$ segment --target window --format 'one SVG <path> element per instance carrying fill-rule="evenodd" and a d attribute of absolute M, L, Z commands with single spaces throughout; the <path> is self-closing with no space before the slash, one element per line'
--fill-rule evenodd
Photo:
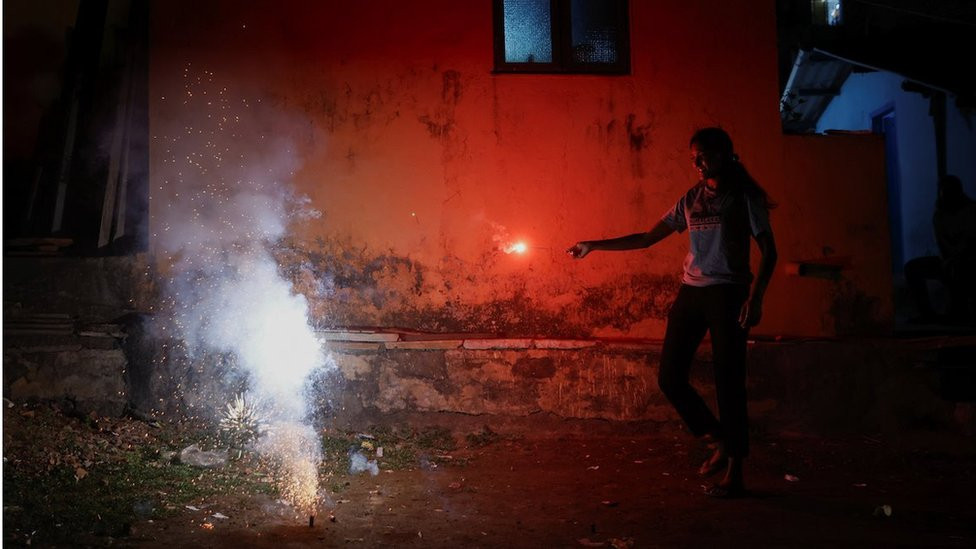
<path fill-rule="evenodd" d="M 842 9 L 841 0 L 811 0 L 812 19 L 814 24 L 832 26 L 836 26 L 842 24 Z"/>
<path fill-rule="evenodd" d="M 626 0 L 494 0 L 495 51 L 495 72 L 531 72 L 628 74 L 629 70 L 628 4 Z"/>

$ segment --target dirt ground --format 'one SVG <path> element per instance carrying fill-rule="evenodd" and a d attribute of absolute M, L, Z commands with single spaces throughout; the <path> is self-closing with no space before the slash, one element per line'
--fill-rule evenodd
<path fill-rule="evenodd" d="M 257 547 L 539 547 L 880 546 L 976 547 L 976 506 L 971 503 L 976 481 L 972 455 L 897 453 L 869 439 L 833 440 L 798 438 L 762 442 L 756 446 L 749 469 L 752 497 L 734 501 L 712 500 L 701 494 L 704 481 L 691 473 L 700 456 L 682 437 L 577 435 L 550 439 L 505 441 L 465 454 L 466 465 L 350 477 L 348 490 L 321 514 L 313 529 L 301 520 L 275 514 L 273 500 L 257 498 L 241 501 L 211 501 L 206 511 L 185 513 L 176 519 L 138 525 L 126 543 L 136 546 Z M 217 511 L 231 518 L 207 521 L 206 517 Z M 327 521 L 330 510 L 336 522 Z"/>
<path fill-rule="evenodd" d="M 507 547 L 689 547 L 726 546 L 793 547 L 855 546 L 976 547 L 976 505 L 971 501 L 976 485 L 976 447 L 972 438 L 928 434 L 888 441 L 876 436 L 826 438 L 794 434 L 756 435 L 746 473 L 751 496 L 740 500 L 713 500 L 701 493 L 707 481 L 694 474 L 705 453 L 691 438 L 677 430 L 601 424 L 591 427 L 536 432 L 525 426 L 474 444 L 459 434 L 455 450 L 419 457 L 413 466 L 356 475 L 344 473 L 328 479 L 313 527 L 273 495 L 260 491 L 202 495 L 165 514 L 136 517 L 123 534 L 69 533 L 67 543 L 46 544 L 44 535 L 33 535 L 33 546 L 207 547 Z M 5 546 L 27 545 L 24 538 L 12 535 L 26 510 L 11 509 L 4 500 Z"/>
<path fill-rule="evenodd" d="M 899 546 L 976 546 L 976 507 L 971 502 L 976 484 L 972 461 L 955 463 L 948 456 L 892 455 L 868 440 L 830 441 L 800 439 L 762 444 L 749 468 L 754 497 L 739 501 L 714 501 L 700 494 L 705 481 L 690 474 L 695 464 L 686 445 L 672 437 L 574 436 L 547 440 L 506 441 L 462 456 L 470 460 L 464 465 L 350 477 L 348 490 L 319 513 L 319 526 L 310 528 L 268 497 L 247 500 L 200 502 L 208 508 L 166 521 L 137 525 L 129 543 L 142 546 L 255 547 L 299 546 L 434 547 L 561 547 L 614 546 L 652 547 L 745 545 L 766 546 Z M 231 519 L 206 519 L 219 511 Z"/>

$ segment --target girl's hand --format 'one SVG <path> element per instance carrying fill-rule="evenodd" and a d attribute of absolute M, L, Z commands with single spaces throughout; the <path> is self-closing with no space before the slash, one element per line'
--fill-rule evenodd
<path fill-rule="evenodd" d="M 585 241 L 581 241 L 566 250 L 567 253 L 575 259 L 581 259 L 590 253 L 594 249 L 589 243 Z"/>
<path fill-rule="evenodd" d="M 739 321 L 740 326 L 744 329 L 747 329 L 757 325 L 760 321 L 762 316 L 762 298 L 750 297 L 743 305 L 740 312 Z"/>

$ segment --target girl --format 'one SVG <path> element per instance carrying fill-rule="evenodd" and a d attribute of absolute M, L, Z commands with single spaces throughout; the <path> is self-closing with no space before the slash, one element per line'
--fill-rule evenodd
<path fill-rule="evenodd" d="M 746 492 L 743 477 L 743 460 L 748 454 L 748 430 L 745 379 L 747 333 L 761 320 L 763 298 L 775 266 L 777 256 L 768 211 L 775 206 L 766 193 L 741 164 L 728 134 L 720 128 L 706 128 L 695 132 L 690 141 L 691 157 L 700 179 L 649 231 L 611 239 L 579 242 L 566 251 L 575 258 L 581 259 L 596 250 L 614 251 L 647 248 L 675 232 L 689 231 L 690 248 L 685 260 L 681 287 L 669 313 L 658 378 L 659 386 L 691 431 L 709 446 L 713 453 L 698 470 L 701 475 L 708 476 L 724 470 L 726 475 L 719 483 L 706 489 L 706 494 L 717 497 L 742 497 Z M 719 419 L 715 417 L 696 390 L 689 384 L 689 372 L 693 357 L 706 332 L 711 335 Z M 753 277 L 750 268 L 750 236 L 757 243 L 761 256 L 757 275 Z"/>

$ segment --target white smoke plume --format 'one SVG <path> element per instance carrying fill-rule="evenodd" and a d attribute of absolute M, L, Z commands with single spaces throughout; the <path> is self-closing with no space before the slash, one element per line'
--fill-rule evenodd
<path fill-rule="evenodd" d="M 259 100 L 243 97 L 229 86 L 221 86 L 212 72 L 192 70 L 187 66 L 181 96 L 163 98 L 169 112 L 179 114 L 153 129 L 158 147 L 166 152 L 157 180 L 161 184 L 153 200 L 164 200 L 153 219 L 158 250 L 171 264 L 163 285 L 172 308 L 177 334 L 191 354 L 215 353 L 233 356 L 238 367 L 245 373 L 248 398 L 262 414 L 267 431 L 254 447 L 274 465 L 282 494 L 299 508 L 310 509 L 315 503 L 321 447 L 314 427 L 308 423 L 310 408 L 307 390 L 310 375 L 333 364 L 309 323 L 307 302 L 280 273 L 270 248 L 287 235 L 290 223 L 317 216 L 306 200 L 296 195 L 290 182 L 301 161 L 290 138 L 299 126 L 282 113 Z"/>

